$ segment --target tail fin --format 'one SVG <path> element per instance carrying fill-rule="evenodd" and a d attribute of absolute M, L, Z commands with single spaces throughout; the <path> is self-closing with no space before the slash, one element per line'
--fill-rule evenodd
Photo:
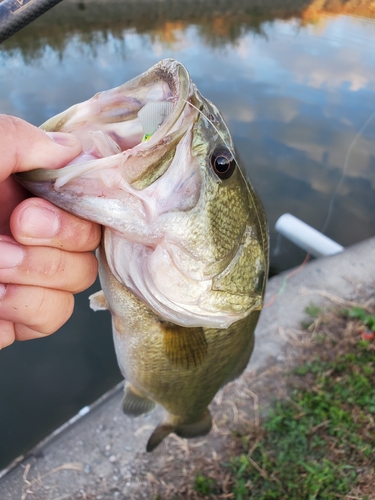
<path fill-rule="evenodd" d="M 163 440 L 166 437 L 173 432 L 179 436 L 185 438 L 191 438 L 205 435 L 210 432 L 212 425 L 212 419 L 209 410 L 207 409 L 198 420 L 192 423 L 186 424 L 173 425 L 167 421 L 173 418 L 172 416 L 168 418 L 156 428 L 150 437 L 146 448 L 147 452 L 153 451 Z"/>
<path fill-rule="evenodd" d="M 146 447 L 146 451 L 148 452 L 152 452 L 163 440 L 166 437 L 172 432 L 175 430 L 174 426 L 167 424 L 161 424 L 157 427 L 156 427 L 149 439 Z"/>
<path fill-rule="evenodd" d="M 196 437 L 203 436 L 209 433 L 211 429 L 212 425 L 212 418 L 209 410 L 207 408 L 199 420 L 189 424 L 181 425 L 176 426 L 174 432 L 179 436 L 185 438 L 191 438 Z"/>

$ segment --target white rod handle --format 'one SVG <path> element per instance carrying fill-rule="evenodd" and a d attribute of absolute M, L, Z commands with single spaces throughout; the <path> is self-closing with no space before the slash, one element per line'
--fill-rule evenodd
<path fill-rule="evenodd" d="M 305 250 L 315 257 L 327 256 L 336 254 L 344 250 L 344 247 L 334 241 L 313 228 L 292 215 L 290 214 L 283 214 L 277 221 L 274 228 L 281 234 L 301 248 Z"/>

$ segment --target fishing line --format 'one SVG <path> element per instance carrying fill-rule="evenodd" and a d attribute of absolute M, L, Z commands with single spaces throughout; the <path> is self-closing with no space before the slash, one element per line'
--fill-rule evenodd
<path fill-rule="evenodd" d="M 349 159 L 353 149 L 359 139 L 367 127 L 375 117 L 375 110 L 362 126 L 350 144 L 345 157 L 344 166 L 339 180 L 330 200 L 328 210 L 325 222 L 321 231 L 324 234 L 328 227 L 331 221 L 335 199 L 341 187 L 347 171 L 349 163 Z M 303 262 L 295 269 L 286 275 L 278 292 L 272 295 L 268 303 L 263 306 L 268 307 L 273 303 L 277 296 L 283 294 L 287 285 L 288 279 L 299 272 L 306 265 L 310 258 L 310 254 L 307 253 Z M 227 143 L 220 132 L 214 124 L 203 112 L 190 102 L 186 100 L 183 101 L 188 104 L 198 111 L 210 124 L 214 129 L 232 154 L 233 158 L 235 159 L 234 151 L 232 149 Z"/>
<path fill-rule="evenodd" d="M 208 122 L 215 130 L 227 148 L 228 148 L 237 164 L 238 166 L 238 162 L 235 158 L 234 150 L 227 144 L 221 133 L 210 119 L 198 108 L 189 101 L 182 99 L 186 104 L 188 104 L 200 113 Z M 227 128 L 228 132 L 229 134 L 229 130 Z"/>
<path fill-rule="evenodd" d="M 349 159 L 353 149 L 359 138 L 360 138 L 364 131 L 374 118 L 375 116 L 375 110 L 362 126 L 353 139 L 347 151 L 341 176 L 333 193 L 329 205 L 326 220 L 323 227 L 321 231 L 324 234 L 328 227 L 331 221 L 333 209 L 334 202 L 337 195 L 340 189 L 347 171 L 349 163 Z M 308 252 L 305 258 L 301 265 L 291 272 L 285 276 L 278 292 L 272 295 L 268 303 L 263 306 L 268 307 L 275 301 L 276 297 L 284 292 L 286 288 L 288 279 L 295 274 L 296 274 L 306 265 L 310 258 L 310 254 Z"/>
<path fill-rule="evenodd" d="M 278 296 L 283 294 L 287 286 L 287 281 L 288 283 L 289 278 L 296 274 L 298 274 L 306 264 L 307 264 L 311 257 L 309 253 L 307 253 L 304 260 L 298 267 L 294 269 L 284 277 L 282 283 L 278 292 L 274 293 L 269 300 L 263 307 L 265 308 L 271 306 L 274 302 Z"/>
<path fill-rule="evenodd" d="M 305 258 L 301 265 L 297 268 L 293 270 L 285 276 L 278 292 L 273 294 L 268 302 L 269 303 L 264 304 L 264 308 L 268 307 L 273 304 L 277 297 L 278 296 L 283 294 L 287 286 L 288 279 L 299 272 L 302 268 L 306 265 L 310 258 L 310 254 L 308 252 Z M 231 147 L 229 147 L 221 133 L 214 124 L 203 112 L 190 102 L 186 100 L 183 101 L 188 104 L 198 111 L 210 124 L 214 129 L 222 140 L 223 142 L 232 154 L 233 158 L 235 159 L 234 153 Z M 256 212 L 260 229 L 262 233 L 258 212 Z M 235 160 L 237 165 L 239 163 Z"/>
<path fill-rule="evenodd" d="M 326 220 L 323 227 L 321 231 L 324 234 L 328 227 L 331 221 L 333 209 L 334 202 L 338 192 L 339 191 L 344 180 L 349 163 L 349 158 L 354 147 L 356 143 L 361 136 L 368 125 L 374 119 L 375 115 L 375 110 L 362 126 L 352 141 L 349 147 L 345 158 L 343 170 L 341 176 L 334 192 L 331 198 L 328 209 Z"/>
<path fill-rule="evenodd" d="M 235 152 L 233 148 L 229 146 L 224 138 L 221 133 L 212 121 L 198 108 L 189 101 L 182 99 L 185 103 L 190 105 L 202 115 L 214 129 L 217 133 L 221 139 L 232 155 L 233 158 L 237 165 L 239 171 L 247 186 L 247 182 L 241 170 L 235 157 Z M 259 216 L 258 210 L 255 210 L 258 222 L 258 226 L 262 236 L 262 242 L 268 241 L 268 236 L 263 234 L 261 222 Z M 253 194 L 248 187 L 248 191 L 253 203 L 255 208 L 255 204 Z M 226 128 L 229 135 L 231 134 L 225 122 L 223 120 L 223 124 Z"/>

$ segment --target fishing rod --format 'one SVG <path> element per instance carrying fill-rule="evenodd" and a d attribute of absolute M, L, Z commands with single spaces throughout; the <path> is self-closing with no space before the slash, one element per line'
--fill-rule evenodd
<path fill-rule="evenodd" d="M 37 18 L 63 0 L 0 0 L 0 43 L 2 42 Z"/>

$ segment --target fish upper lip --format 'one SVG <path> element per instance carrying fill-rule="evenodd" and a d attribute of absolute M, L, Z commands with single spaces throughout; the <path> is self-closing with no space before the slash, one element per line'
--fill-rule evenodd
<path fill-rule="evenodd" d="M 178 75 L 178 79 L 179 83 L 178 90 L 179 90 L 177 102 L 172 112 L 163 123 L 160 127 L 153 135 L 153 140 L 157 141 L 168 133 L 176 123 L 178 119 L 181 115 L 187 103 L 189 97 L 190 85 L 190 77 L 188 72 L 186 68 L 180 63 L 174 61 L 177 67 L 176 71 Z"/>

